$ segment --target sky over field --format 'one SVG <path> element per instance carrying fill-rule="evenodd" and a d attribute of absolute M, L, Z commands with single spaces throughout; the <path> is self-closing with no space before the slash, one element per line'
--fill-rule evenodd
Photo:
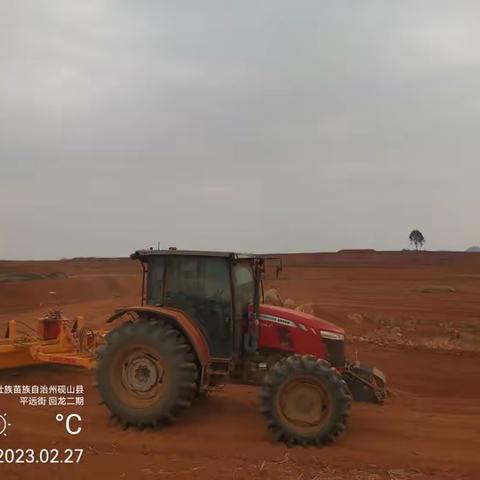
<path fill-rule="evenodd" d="M 428 249 L 462 250 L 480 242 L 478 215 L 480 195 L 480 1 L 429 0 L 231 1 L 0 0 L 0 258 L 36 259 L 81 256 L 122 256 L 160 241 L 161 247 L 266 252 L 315 251 L 360 248 L 397 250 L 408 247 L 408 233 L 415 227 L 425 234 Z"/>

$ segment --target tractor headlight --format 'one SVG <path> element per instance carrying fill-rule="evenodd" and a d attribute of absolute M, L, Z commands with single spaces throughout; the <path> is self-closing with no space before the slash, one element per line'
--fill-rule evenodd
<path fill-rule="evenodd" d="M 344 340 L 344 335 L 342 334 L 337 333 L 329 331 L 323 330 L 321 330 L 320 333 L 321 337 L 325 339 L 335 340 L 342 341 Z"/>

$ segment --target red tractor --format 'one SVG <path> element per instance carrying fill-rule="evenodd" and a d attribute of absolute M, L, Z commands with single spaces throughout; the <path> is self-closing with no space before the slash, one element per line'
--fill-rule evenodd
<path fill-rule="evenodd" d="M 347 361 L 344 354 L 345 341 L 344 330 L 333 324 L 302 312 L 261 303 L 262 279 L 266 257 L 218 252 L 170 250 L 139 250 L 130 257 L 140 261 L 143 269 L 142 305 L 120 309 L 107 320 L 112 322 L 122 317 L 124 322 L 108 334 L 106 344 L 98 348 L 96 374 L 98 388 L 103 401 L 123 426 L 156 427 L 172 422 L 199 395 L 215 385 L 223 384 L 228 377 L 248 383 L 261 383 L 260 408 L 275 438 L 288 444 L 321 445 L 333 442 L 345 428 L 352 399 L 382 403 L 387 395 L 385 377 L 379 370 Z"/>

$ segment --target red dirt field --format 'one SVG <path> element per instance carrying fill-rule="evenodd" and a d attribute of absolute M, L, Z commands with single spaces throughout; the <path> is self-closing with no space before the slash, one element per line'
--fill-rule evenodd
<path fill-rule="evenodd" d="M 195 402 L 176 424 L 160 431 L 123 431 L 117 424 L 109 424 L 107 409 L 97 404 L 99 399 L 88 371 L 48 366 L 0 372 L 0 385 L 26 385 L 84 384 L 86 389 L 85 407 L 43 407 L 21 406 L 18 395 L 0 395 L 0 414 L 7 413 L 11 426 L 6 437 L 0 438 L 0 448 L 85 448 L 81 463 L 72 465 L 0 465 L 1 479 L 170 479 L 330 479 L 393 480 L 416 479 L 480 479 L 480 254 L 396 252 L 341 252 L 336 254 L 284 255 L 284 269 L 277 280 L 269 270 L 266 286 L 277 288 L 282 296 L 304 304 L 318 315 L 342 325 L 350 336 L 349 353 L 386 371 L 393 395 L 383 407 L 355 403 L 347 430 L 334 446 L 322 448 L 290 448 L 273 443 L 257 407 L 257 388 L 252 386 L 230 385 Z M 0 281 L 0 332 L 10 318 L 29 322 L 57 302 L 68 316 L 82 314 L 90 325 L 99 326 L 114 307 L 138 302 L 140 287 L 139 265 L 126 259 L 79 259 L 54 262 L 0 262 L 0 279 L 17 281 Z M 67 435 L 55 415 L 69 412 L 81 413 L 84 430 L 77 436 Z M 53 278 L 20 281 L 14 275 L 64 273 Z"/>

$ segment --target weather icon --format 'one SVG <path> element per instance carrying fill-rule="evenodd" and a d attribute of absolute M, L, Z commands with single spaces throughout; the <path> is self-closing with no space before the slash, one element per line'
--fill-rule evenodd
<path fill-rule="evenodd" d="M 0 415 L 0 436 L 2 436 L 6 437 L 7 435 L 7 431 L 8 427 L 11 427 L 11 425 L 8 421 L 6 412 L 2 415 Z"/>

